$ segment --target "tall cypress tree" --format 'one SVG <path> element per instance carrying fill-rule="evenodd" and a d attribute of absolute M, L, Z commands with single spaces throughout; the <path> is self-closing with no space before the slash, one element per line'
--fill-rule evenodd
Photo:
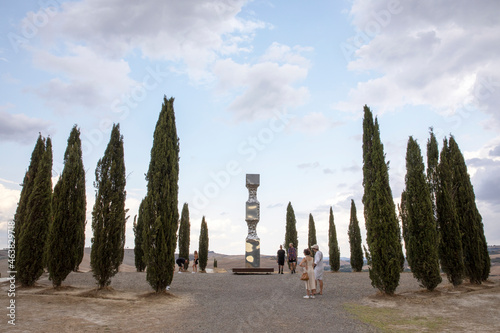
<path fill-rule="evenodd" d="M 308 236 L 308 248 L 310 249 L 312 246 L 313 245 L 317 244 L 317 239 L 316 234 L 315 223 L 312 214 L 309 214 Z"/>
<path fill-rule="evenodd" d="M 424 165 L 420 148 L 417 142 L 410 136 L 408 141 L 406 157 L 406 167 L 407 171 L 405 179 L 405 206 L 408 213 L 406 217 L 407 237 L 408 242 L 406 243 L 407 259 L 414 277 L 419 281 L 421 285 L 431 291 L 434 290 L 441 281 L 438 252 L 438 241 L 430 192 L 426 179 L 424 171 Z"/>
<path fill-rule="evenodd" d="M 199 247 L 198 251 L 199 257 L 199 264 L 201 272 L 205 271 L 207 265 L 208 259 L 209 240 L 207 222 L 206 224 L 205 217 L 203 216 L 201 224 L 199 240 Z"/>
<path fill-rule="evenodd" d="M 28 212 L 28 201 L 34 187 L 35 179 L 42 158 L 45 151 L 45 141 L 40 133 L 31 156 L 31 161 L 23 181 L 20 197 L 14 218 L 14 232 L 16 239 L 14 246 L 17 258 L 19 255 L 19 245 L 22 234 L 22 226 L 26 223 Z M 16 260 L 11 270 L 17 270 L 13 268 L 17 265 Z"/>
<path fill-rule="evenodd" d="M 190 234 L 189 208 L 187 203 L 184 203 L 181 214 L 181 218 L 179 228 L 179 257 L 185 258 L 189 258 Z"/>
<path fill-rule="evenodd" d="M 137 272 L 143 272 L 146 268 L 146 264 L 144 258 L 144 247 L 143 249 L 144 244 L 143 239 L 145 212 L 147 208 L 145 207 L 147 203 L 146 197 L 141 202 L 139 209 L 139 213 L 137 217 L 134 221 L 133 228 L 135 238 L 134 241 L 135 246 L 134 247 L 134 253 L 135 265 Z"/>
<path fill-rule="evenodd" d="M 363 200 L 365 212 L 365 221 L 367 233 L 367 242 L 371 258 L 371 265 L 369 273 L 372 282 L 372 286 L 387 294 L 393 294 L 399 282 L 402 252 L 400 240 L 400 230 L 395 211 L 395 207 L 392 197 L 392 193 L 389 183 L 388 165 L 385 161 L 385 156 L 380 137 L 378 121 L 370 122 L 373 117 L 370 109 L 365 105 L 364 109 L 363 132 L 363 177 L 364 193 Z"/>
<path fill-rule="evenodd" d="M 453 181 L 454 197 L 462 238 L 462 242 L 465 268 L 465 272 L 471 283 L 480 284 L 488 278 L 490 270 L 490 260 L 487 248 L 487 243 L 484 234 L 484 227 L 482 222 L 482 218 L 476 206 L 474 190 L 470 180 L 464 158 L 453 136 L 449 138 L 449 146 L 450 162 L 453 168 Z"/>
<path fill-rule="evenodd" d="M 156 292 L 163 292 L 171 282 L 173 277 L 175 261 L 175 252 L 177 241 L 177 230 L 179 221 L 178 200 L 179 154 L 179 139 L 177 135 L 173 103 L 175 98 L 168 99 L 164 96 L 162 107 L 155 129 L 149 169 L 146 178 L 148 184 L 147 197 L 147 208 L 145 212 L 144 243 L 145 259 L 147 267 L 147 281 Z"/>
<path fill-rule="evenodd" d="M 80 131 L 75 125 L 70 134 L 64 158 L 64 168 L 60 177 L 55 187 L 52 201 L 53 217 L 50 225 L 46 251 L 46 261 L 50 279 L 55 287 L 58 287 L 71 271 L 77 269 L 83 257 L 85 237 L 86 200 L 85 189 L 85 171 L 83 166 L 80 136 Z"/>
<path fill-rule="evenodd" d="M 350 220 L 348 232 L 350 247 L 350 263 L 353 271 L 357 272 L 361 272 L 363 265 L 363 254 L 361 234 L 359 224 L 357 217 L 356 208 L 354 201 L 355 200 L 351 200 Z"/>
<path fill-rule="evenodd" d="M 110 139 L 103 157 L 98 161 L 95 173 L 96 178 L 94 185 L 96 188 L 96 196 L 92 214 L 92 226 L 93 234 L 90 261 L 93 274 L 100 290 L 109 285 L 113 276 L 117 273 L 123 259 L 125 237 L 126 213 L 125 207 L 126 193 L 125 189 L 126 181 L 123 142 L 123 137 L 120 133 L 119 124 L 113 124 Z"/>
<path fill-rule="evenodd" d="M 437 223 L 440 236 L 439 249 L 439 256 L 442 270 L 446 273 L 448 280 L 455 286 L 460 285 L 463 281 L 465 271 L 462 244 L 462 240 L 456 208 L 453 199 L 453 186 L 452 182 L 453 176 L 453 169 L 449 161 L 449 151 L 447 138 L 443 142 L 443 147 L 440 156 L 440 161 L 438 167 L 438 185 L 436 193 Z"/>
<path fill-rule="evenodd" d="M 286 225 L 285 238 L 284 247 L 286 251 L 288 257 L 288 252 L 289 244 L 292 243 L 296 249 L 297 247 L 298 249 L 298 239 L 296 227 L 296 220 L 293 208 L 291 204 L 291 202 L 290 201 L 287 207 L 286 218 Z"/>
<path fill-rule="evenodd" d="M 332 207 L 330 207 L 329 218 L 329 260 L 330 266 L 332 271 L 337 272 L 340 268 L 340 252 L 338 244 L 336 229 L 334 222 L 334 217 Z"/>
<path fill-rule="evenodd" d="M 26 206 L 25 219 L 22 223 L 22 227 L 17 257 L 17 277 L 23 286 L 33 286 L 38 279 L 43 273 L 44 268 L 45 250 L 47 235 L 52 214 L 51 208 L 52 186 L 52 145 L 50 137 L 45 140 L 45 144 L 38 165 L 34 180 L 33 188 L 29 196 Z"/>

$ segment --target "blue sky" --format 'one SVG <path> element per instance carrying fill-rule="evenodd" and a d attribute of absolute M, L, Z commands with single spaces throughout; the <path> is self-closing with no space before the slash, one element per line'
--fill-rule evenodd
<path fill-rule="evenodd" d="M 390 164 L 390 183 L 396 204 L 404 187 L 406 143 L 410 135 L 417 139 L 425 156 L 429 127 L 433 126 L 440 144 L 445 135 L 453 134 L 465 156 L 489 244 L 500 244 L 500 92 L 500 23 L 497 18 L 500 6 L 497 1 L 464 2 L 378 1 L 237 1 L 208 0 L 192 1 L 44 0 L 0 3 L 0 155 L 0 247 L 6 247 L 8 222 L 12 220 L 19 197 L 21 183 L 39 132 L 52 138 L 54 158 L 53 175 L 54 185 L 60 173 L 67 139 L 74 123 L 81 129 L 87 189 L 87 223 L 86 244 L 90 246 L 96 162 L 103 156 L 113 123 L 119 123 L 124 139 L 127 174 L 127 207 L 131 216 L 127 224 L 126 246 L 133 248 L 132 220 L 147 189 L 144 175 L 148 169 L 153 133 L 164 95 L 173 96 L 180 147 L 179 211 L 185 201 L 190 205 L 191 252 L 197 248 L 201 218 L 205 215 L 209 231 L 210 249 L 220 253 L 243 254 L 246 234 L 245 203 L 249 196 L 245 184 L 245 173 L 259 173 L 262 181 L 257 193 L 262 215 L 257 228 L 263 254 L 273 254 L 284 240 L 286 207 L 291 201 L 296 214 L 300 249 L 306 246 L 309 213 L 314 217 L 320 248 L 328 253 L 328 211 L 333 208 L 341 256 L 350 256 L 347 234 L 351 198 L 355 201 L 364 240 L 361 136 L 363 104 L 368 104 L 379 119 L 386 157 Z"/>

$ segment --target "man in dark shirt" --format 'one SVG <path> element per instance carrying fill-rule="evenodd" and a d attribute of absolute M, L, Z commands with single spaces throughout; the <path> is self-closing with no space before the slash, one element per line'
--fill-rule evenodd
<path fill-rule="evenodd" d="M 285 251 L 283 250 L 282 245 L 280 245 L 280 249 L 277 252 L 277 259 L 278 267 L 279 271 L 278 274 L 283 274 L 283 268 L 285 260 Z"/>

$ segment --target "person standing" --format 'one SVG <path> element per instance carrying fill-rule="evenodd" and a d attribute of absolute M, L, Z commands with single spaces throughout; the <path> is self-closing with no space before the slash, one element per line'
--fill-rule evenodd
<path fill-rule="evenodd" d="M 288 255 L 288 259 L 289 267 L 291 271 L 291 274 L 297 273 L 295 271 L 297 260 L 297 254 L 296 250 L 293 246 L 293 242 L 289 244 Z"/>
<path fill-rule="evenodd" d="M 323 275 L 324 271 L 323 254 L 319 249 L 319 245 L 315 244 L 311 247 L 314 253 L 314 271 L 315 277 L 317 281 L 317 284 L 319 284 L 319 295 L 322 295 L 323 289 Z"/>
<path fill-rule="evenodd" d="M 285 252 L 283 249 L 282 245 L 280 245 L 280 249 L 277 251 L 277 255 L 278 271 L 279 269 L 278 274 L 283 274 L 283 270 L 285 259 Z"/>
<path fill-rule="evenodd" d="M 303 296 L 303 298 L 315 298 L 316 284 L 316 280 L 315 278 L 313 264 L 314 266 L 314 260 L 311 256 L 311 253 L 309 249 L 305 249 L 304 252 L 304 257 L 300 263 L 299 266 L 303 267 L 303 272 L 307 272 L 309 279 L 305 281 L 305 286 L 307 294 L 307 295 Z"/>
<path fill-rule="evenodd" d="M 192 273 L 196 273 L 197 272 L 197 268 L 199 259 L 198 257 L 198 253 L 195 249 L 194 253 L 194 257 L 192 269 Z"/>

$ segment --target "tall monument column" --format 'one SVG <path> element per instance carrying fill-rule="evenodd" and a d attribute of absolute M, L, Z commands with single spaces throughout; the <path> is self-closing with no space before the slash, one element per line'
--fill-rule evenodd
<path fill-rule="evenodd" d="M 246 220 L 248 228 L 248 233 L 246 240 L 245 262 L 247 267 L 260 268 L 260 240 L 257 235 L 256 228 L 260 218 L 260 204 L 257 198 L 257 189 L 260 184 L 260 174 L 246 174 L 246 186 L 249 192 L 249 198 L 246 203 Z"/>

